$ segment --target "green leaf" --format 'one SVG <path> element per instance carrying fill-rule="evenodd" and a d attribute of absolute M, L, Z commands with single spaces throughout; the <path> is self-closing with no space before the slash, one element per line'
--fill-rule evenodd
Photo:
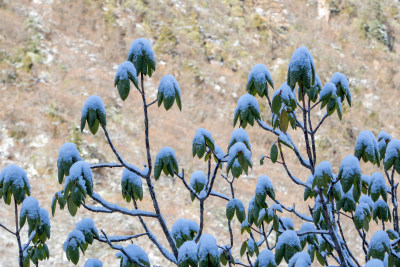
<path fill-rule="evenodd" d="M 286 133 L 288 128 L 289 120 L 288 115 L 286 109 L 283 109 L 280 115 L 280 128 L 282 132 Z"/>
<path fill-rule="evenodd" d="M 278 115 L 280 114 L 280 112 L 282 104 L 282 100 L 280 95 L 277 95 L 273 97 L 272 104 L 272 109 L 273 113 L 274 113 Z"/>
<path fill-rule="evenodd" d="M 240 254 L 242 258 L 245 253 L 247 249 L 247 241 L 244 241 L 241 246 L 240 250 Z"/>
<path fill-rule="evenodd" d="M 234 205 L 230 205 L 230 202 L 228 202 L 226 209 L 226 216 L 229 221 L 231 221 L 233 219 L 235 210 L 235 206 Z"/>

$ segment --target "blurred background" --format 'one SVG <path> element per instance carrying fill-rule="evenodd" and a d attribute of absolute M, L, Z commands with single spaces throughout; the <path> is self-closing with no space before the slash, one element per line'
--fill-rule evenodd
<path fill-rule="evenodd" d="M 276 89 L 286 80 L 288 63 L 294 50 L 305 44 L 313 55 L 318 75 L 324 85 L 337 70 L 349 78 L 353 107 L 345 105 L 342 122 L 335 113 L 324 123 L 317 138 L 318 161 L 330 160 L 335 173 L 345 155 L 352 154 L 357 136 L 361 130 L 370 130 L 376 135 L 382 130 L 399 139 L 400 53 L 400 4 L 398 0 L 199 0 L 0 0 L 0 169 L 9 164 L 16 164 L 27 170 L 32 194 L 49 212 L 52 196 L 63 187 L 57 182 L 57 158 L 59 149 L 64 142 L 75 142 L 84 159 L 91 163 L 117 162 L 101 131 L 94 136 L 86 130 L 81 134 L 79 128 L 81 107 L 88 96 L 96 94 L 102 98 L 106 107 L 109 133 L 117 148 L 127 161 L 141 168 L 145 162 L 144 129 L 140 95 L 133 90 L 123 103 L 112 85 L 117 66 L 126 59 L 130 45 L 134 39 L 143 37 L 151 41 L 155 53 L 157 68 L 152 78 L 146 78 L 145 87 L 151 102 L 156 96 L 158 84 L 162 76 L 172 73 L 180 84 L 182 95 L 182 112 L 175 106 L 167 112 L 155 105 L 150 109 L 150 137 L 153 158 L 164 145 L 174 148 L 180 168 L 185 168 L 187 180 L 194 170 L 207 171 L 205 161 L 191 158 L 192 138 L 197 128 L 202 127 L 211 131 L 216 144 L 226 150 L 233 128 L 232 121 L 237 99 L 244 94 L 248 73 L 255 64 L 262 63 L 270 69 Z M 256 127 L 246 127 L 252 146 L 253 171 L 235 182 L 237 195 L 246 205 L 254 193 L 257 175 L 267 174 L 273 182 L 278 198 L 289 207 L 295 202 L 300 211 L 307 212 L 309 203 L 303 201 L 303 188 L 292 184 L 281 165 L 274 165 L 267 160 L 260 167 L 259 160 L 262 153 L 268 154 L 275 136 Z M 51 258 L 42 266 L 71 266 L 62 250 L 63 243 L 78 221 L 87 216 L 93 218 L 98 229 L 103 229 L 109 235 L 126 235 L 144 232 L 138 220 L 117 215 L 94 215 L 81 208 L 74 218 L 66 210 L 57 210 L 51 221 L 51 238 L 48 242 Z M 162 176 L 154 186 L 169 227 L 179 218 L 198 220 L 198 202 L 191 202 L 189 194 L 179 180 Z M 224 200 L 210 198 L 206 203 L 205 233 L 215 234 L 220 245 L 229 243 Z M 94 175 L 94 189 L 110 202 L 133 208 L 132 204 L 122 201 L 120 185 L 121 170 L 95 170 Z M 0 228 L 0 266 L 17 266 L 17 245 L 13 237 Z M 119 262 L 106 244 L 95 242 L 77 265 L 83 266 L 84 260 L 97 257 L 107 266 L 116 266 Z M 152 264 L 169 265 L 146 237 L 134 241 L 148 253 Z M 14 229 L 13 208 L 0 202 L 0 222 Z M 288 150 L 289 165 L 297 177 L 305 181 L 309 174 Z M 355 253 L 362 259 L 360 241 L 353 235 L 354 227 L 349 221 L 345 225 L 345 235 L 351 237 Z M 264 121 L 270 122 L 271 116 L 265 99 L 258 98 Z M 219 176 L 214 189 L 229 194 L 228 184 Z M 150 197 L 146 191 L 140 209 L 153 210 Z M 306 146 L 301 141 L 302 132 L 289 131 L 301 150 Z M 243 241 L 247 236 L 240 236 L 240 222 L 233 221 L 234 236 Z M 378 168 L 362 163 L 363 173 L 371 175 Z M 148 226 L 156 233 L 161 232 L 156 221 L 148 219 Z M 324 113 L 317 108 L 313 120 L 316 124 Z M 237 242 L 234 252 L 236 258 L 241 243 Z M 302 223 L 294 218 L 296 231 Z M 28 235 L 24 232 L 22 238 L 25 243 Z M 160 236 L 162 244 L 167 242 Z"/>

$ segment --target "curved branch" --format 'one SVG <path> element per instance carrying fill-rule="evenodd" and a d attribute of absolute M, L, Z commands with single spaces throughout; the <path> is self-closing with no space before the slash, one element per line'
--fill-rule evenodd
<path fill-rule="evenodd" d="M 122 246 L 118 245 L 113 245 L 109 239 L 108 238 L 104 231 L 101 228 L 101 231 L 105 237 L 106 241 L 107 244 L 112 248 L 116 250 L 118 250 L 122 252 L 130 261 L 134 263 L 138 266 L 142 267 L 146 267 L 144 265 L 132 258 L 130 256 L 125 250 Z"/>
<path fill-rule="evenodd" d="M 0 223 L 0 227 L 1 227 L 10 233 L 14 235 L 15 235 L 17 234 L 6 227 L 6 226 Z"/>
<path fill-rule="evenodd" d="M 293 150 L 301 165 L 309 169 L 311 168 L 310 163 L 310 162 L 301 155 L 299 150 L 289 135 L 281 132 L 280 130 L 274 130 L 271 126 L 267 125 L 264 121 L 260 120 L 257 120 L 257 122 L 261 128 L 265 130 L 275 134 L 277 136 L 279 136 L 281 134 L 285 134 L 288 139 L 292 142 L 293 146 Z"/>
<path fill-rule="evenodd" d="M 114 236 L 108 237 L 108 240 L 105 236 L 101 236 L 98 238 L 94 238 L 100 242 L 106 243 L 111 242 L 121 242 L 134 239 L 145 235 L 149 235 L 146 233 L 142 233 L 140 234 L 133 235 L 121 236 Z"/>
<path fill-rule="evenodd" d="M 107 140 L 112 150 L 116 156 L 118 160 L 122 165 L 122 166 L 126 168 L 130 171 L 138 175 L 143 178 L 146 178 L 146 175 L 142 174 L 142 173 L 137 171 L 136 169 L 132 168 L 125 162 L 121 156 L 117 151 L 110 138 L 107 130 L 105 126 L 102 123 L 100 124 L 105 134 Z"/>
<path fill-rule="evenodd" d="M 113 212 L 117 212 L 128 215 L 132 216 L 136 216 L 151 217 L 157 218 L 160 216 L 159 215 L 152 212 L 144 211 L 136 209 L 130 210 L 126 208 L 118 206 L 117 204 L 112 204 L 103 199 L 99 194 L 95 193 L 93 193 L 92 198 L 94 200 L 105 208 Z M 94 212 L 103 212 L 112 213 L 102 209 L 100 210 Z"/>

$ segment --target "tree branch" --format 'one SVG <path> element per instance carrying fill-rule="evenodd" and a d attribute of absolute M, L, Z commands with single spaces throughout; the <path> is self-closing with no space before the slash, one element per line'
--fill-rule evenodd
<path fill-rule="evenodd" d="M 1 227 L 10 233 L 14 235 L 15 235 L 17 234 L 6 227 L 6 226 L 1 223 L 0 222 L 0 227 Z"/>
<path fill-rule="evenodd" d="M 146 267 L 144 265 L 132 258 L 130 256 L 125 250 L 122 246 L 118 245 L 113 245 L 109 239 L 108 238 L 104 231 L 101 228 L 101 231 L 103 234 L 106 240 L 106 242 L 109 246 L 115 250 L 119 250 L 120 251 L 132 262 L 138 266 L 142 267 Z"/>
<path fill-rule="evenodd" d="M 94 164 L 90 166 L 91 169 L 102 168 L 109 168 L 124 167 L 124 165 L 116 163 L 100 163 L 98 164 Z"/>
<path fill-rule="evenodd" d="M 117 212 L 131 216 L 137 217 L 136 216 L 150 217 L 159 218 L 159 215 L 152 212 L 138 210 L 136 209 L 132 210 L 126 209 L 128 208 L 121 207 L 116 204 L 112 204 L 103 199 L 99 194 L 95 193 L 92 194 L 92 199 L 107 209 L 113 212 Z M 99 210 L 94 212 L 103 212 L 112 213 L 104 210 Z M 93 209 L 95 208 L 91 207 L 91 211 L 95 211 Z M 90 210 L 89 208 L 85 207 L 86 208 Z"/>

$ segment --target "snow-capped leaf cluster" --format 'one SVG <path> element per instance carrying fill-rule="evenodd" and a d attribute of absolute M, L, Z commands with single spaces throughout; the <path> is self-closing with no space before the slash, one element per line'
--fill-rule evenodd
<path fill-rule="evenodd" d="M 88 126 L 93 135 L 96 134 L 100 124 L 104 126 L 106 126 L 106 112 L 103 101 L 100 97 L 96 95 L 91 95 L 85 102 L 83 108 L 82 106 L 81 119 L 81 127 L 80 125 L 81 133 L 84 129 L 87 121 Z"/>
<path fill-rule="evenodd" d="M 235 126 L 239 119 L 239 125 L 244 128 L 246 128 L 247 124 L 254 125 L 254 121 L 256 120 L 260 120 L 261 119 L 260 115 L 260 111 L 257 100 L 255 97 L 250 94 L 247 94 L 243 95 L 238 99 L 237 106 L 234 112 L 234 116 L 233 125 Z"/>
<path fill-rule="evenodd" d="M 86 195 L 92 196 L 93 192 L 93 188 L 92 173 L 90 166 L 87 162 L 83 161 L 76 161 L 71 167 L 69 172 L 69 176 L 66 177 L 63 193 L 63 195 L 66 200 L 68 209 L 71 215 L 74 216 L 81 204 L 85 202 Z"/>
<path fill-rule="evenodd" d="M 119 65 L 115 76 L 114 83 L 114 87 L 116 86 L 118 90 L 118 92 L 122 100 L 124 100 L 128 97 L 130 90 L 130 80 L 134 84 L 136 88 L 139 88 L 137 75 L 136 70 L 136 69 L 133 63 L 129 61 L 125 61 Z"/>
<path fill-rule="evenodd" d="M 231 221 L 236 213 L 236 216 L 240 223 L 242 223 L 246 217 L 245 210 L 245 208 L 241 200 L 233 198 L 228 203 L 226 207 L 226 216 L 229 221 Z"/>
<path fill-rule="evenodd" d="M 355 148 L 354 150 L 354 154 L 360 161 L 361 157 L 365 163 L 368 161 L 379 166 L 380 166 L 380 155 L 377 141 L 375 137 L 371 131 L 363 131 L 358 135 Z"/>
<path fill-rule="evenodd" d="M 127 60 L 131 62 L 135 65 L 137 75 L 141 74 L 151 77 L 156 68 L 156 64 L 153 50 L 151 45 L 149 41 L 143 38 L 138 39 L 134 40 L 130 47 L 128 55 Z"/>
<path fill-rule="evenodd" d="M 296 83 L 300 87 L 304 86 L 305 88 L 310 89 L 315 83 L 315 72 L 316 74 L 313 58 L 309 51 L 306 47 L 302 46 L 294 51 L 291 58 L 289 65 L 287 77 L 287 82 L 290 87 L 294 90 Z"/>
<path fill-rule="evenodd" d="M 288 85 L 285 81 L 280 88 L 274 92 L 272 100 L 273 123 L 274 130 L 279 126 L 282 131 L 285 132 L 287 131 L 289 123 L 293 129 L 296 129 L 296 112 L 295 112 L 297 105 L 296 96 L 292 89 Z"/>
<path fill-rule="evenodd" d="M 215 146 L 214 141 L 210 132 L 207 130 L 203 128 L 198 128 L 193 138 L 192 145 L 192 153 L 194 158 L 196 155 L 200 158 L 201 158 L 206 154 L 205 160 L 207 161 L 211 154 L 213 150 L 214 152 Z"/>
<path fill-rule="evenodd" d="M 173 177 L 174 176 L 174 172 L 178 173 L 178 164 L 176 159 L 174 150 L 172 148 L 168 147 L 163 147 L 157 154 L 154 166 L 154 177 L 157 181 L 158 180 L 160 176 L 162 171 L 163 171 L 165 175 L 169 175 Z"/>
<path fill-rule="evenodd" d="M 247 175 L 248 171 L 248 167 L 252 168 L 251 153 L 251 151 L 247 148 L 245 144 L 241 142 L 236 143 L 230 147 L 228 155 L 228 160 L 226 172 L 229 173 L 230 170 L 231 172 L 234 177 L 238 177 L 242 174 L 243 170 Z"/>
<path fill-rule="evenodd" d="M 260 97 L 267 96 L 268 98 L 268 84 L 273 88 L 274 88 L 273 81 L 270 73 L 266 66 L 263 64 L 256 64 L 250 72 L 248 77 L 247 88 L 248 93 L 254 96 L 254 95 L 258 94 Z"/>
<path fill-rule="evenodd" d="M 175 78 L 171 75 L 166 75 L 164 76 L 163 76 L 158 87 L 158 106 L 160 106 L 164 101 L 164 106 L 166 110 L 169 110 L 172 106 L 175 100 L 180 111 L 182 109 L 181 102 L 181 97 L 180 88 L 178 83 Z"/>
<path fill-rule="evenodd" d="M 23 169 L 15 165 L 7 165 L 0 173 L 0 197 L 3 197 L 4 201 L 7 205 L 10 205 L 13 196 L 18 205 L 23 202 L 26 197 L 30 195 L 30 186 L 27 174 Z"/>
<path fill-rule="evenodd" d="M 199 230 L 199 228 L 198 224 L 194 221 L 188 219 L 180 218 L 173 225 L 171 231 L 172 237 L 173 237 L 178 248 L 183 245 L 186 241 L 190 241 L 194 239 Z"/>
<path fill-rule="evenodd" d="M 143 198 L 143 193 L 142 182 L 141 177 L 140 177 L 135 173 L 125 168 L 124 169 L 122 174 L 121 183 L 122 195 L 124 199 L 128 202 L 132 200 L 130 199 L 138 200 L 142 200 Z M 138 172 L 140 172 L 140 169 L 130 164 L 130 168 L 134 169 Z"/>
<path fill-rule="evenodd" d="M 60 184 L 63 182 L 64 176 L 68 176 L 69 175 L 69 171 L 72 165 L 76 162 L 82 160 L 79 156 L 79 152 L 75 144 L 67 142 L 62 145 L 59 151 L 57 162 L 58 172 L 58 180 Z"/>

